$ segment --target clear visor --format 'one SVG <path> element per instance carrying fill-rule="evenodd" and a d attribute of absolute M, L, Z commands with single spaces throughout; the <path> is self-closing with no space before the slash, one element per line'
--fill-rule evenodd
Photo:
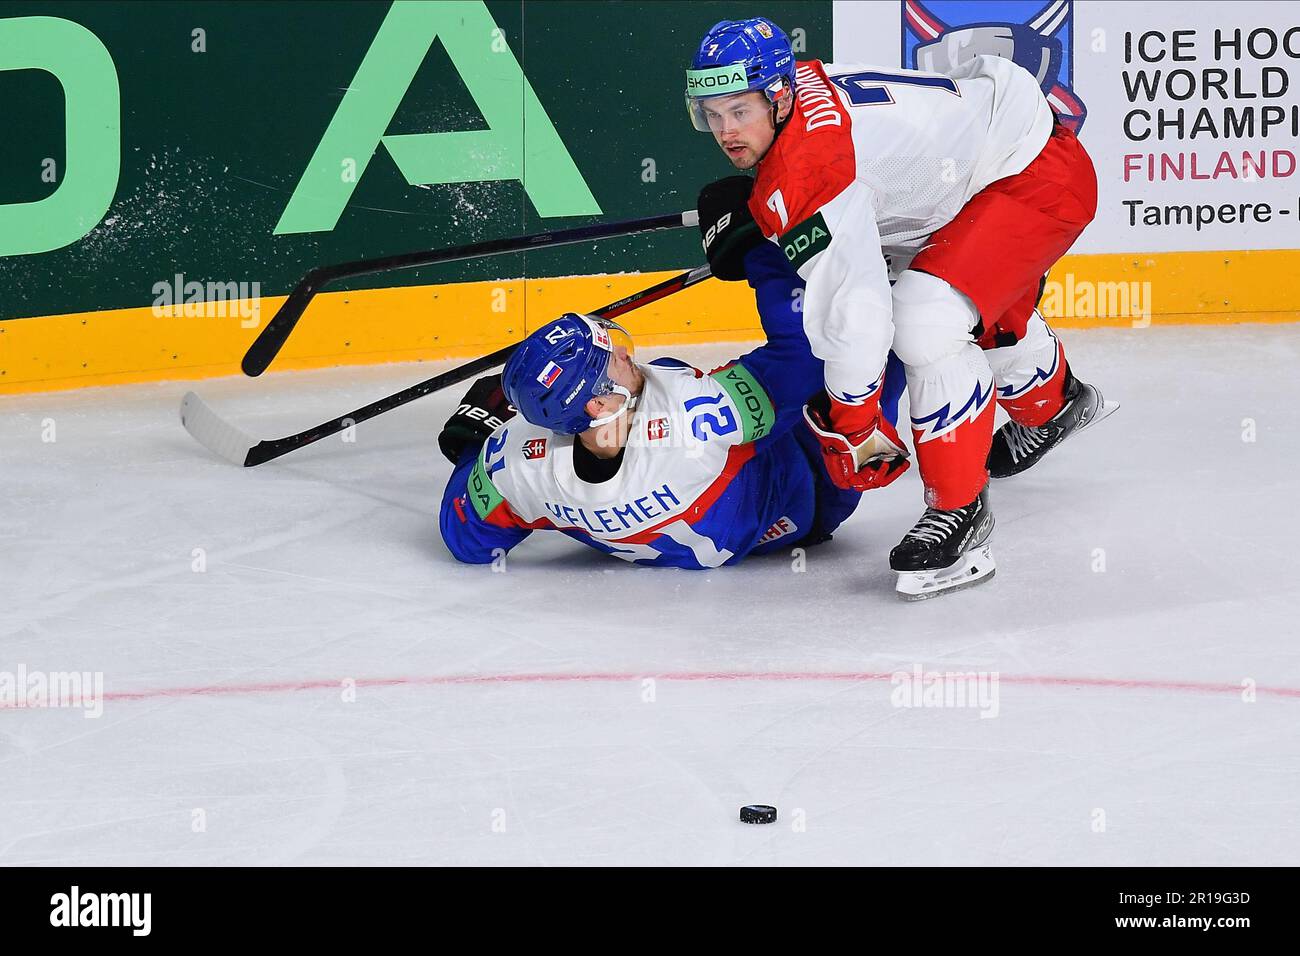
<path fill-rule="evenodd" d="M 602 348 L 609 352 L 609 358 L 604 375 L 593 387 L 591 394 L 595 396 L 603 396 L 611 394 L 615 391 L 616 385 L 610 374 L 620 354 L 620 350 L 625 351 L 629 361 L 634 359 L 634 343 L 630 333 L 611 319 L 588 315 L 584 317 L 593 328 L 593 339 Z"/>
<path fill-rule="evenodd" d="M 734 100 L 749 92 L 750 86 L 745 66 L 741 63 L 686 70 L 686 102 L 694 128 L 703 132 L 717 131 L 713 123 L 721 123 L 721 116 L 712 117 L 711 113 L 719 112 L 714 108 L 716 101 L 724 99 Z"/>
<path fill-rule="evenodd" d="M 686 105 L 693 127 L 698 131 L 717 134 L 730 130 L 739 130 L 756 123 L 765 123 L 769 121 L 772 105 L 786 93 L 787 84 L 779 79 L 766 90 L 742 90 L 732 93 L 703 96 L 686 95 Z"/>
<path fill-rule="evenodd" d="M 633 361 L 634 349 L 632 337 L 628 332 L 612 320 L 587 315 L 587 320 L 603 332 L 603 336 L 598 334 L 595 339 L 610 352 L 604 375 L 593 385 L 591 393 L 593 397 L 602 398 L 613 395 L 620 395 L 624 398 L 606 414 L 589 422 L 592 428 L 617 420 L 629 411 L 631 406 L 631 394 L 626 387 L 617 383 L 611 375 L 617 364 L 625 356 L 627 361 Z"/>
<path fill-rule="evenodd" d="M 743 129 L 757 122 L 765 121 L 771 109 L 758 97 L 733 95 L 701 98 L 687 96 L 686 103 L 693 127 L 698 131 L 718 134 L 726 131 Z"/>

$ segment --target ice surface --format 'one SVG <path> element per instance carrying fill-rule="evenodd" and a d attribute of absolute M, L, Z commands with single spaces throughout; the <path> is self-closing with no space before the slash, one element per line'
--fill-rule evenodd
<path fill-rule="evenodd" d="M 0 709 L 0 864 L 470 863 L 1295 864 L 1300 857 L 1300 659 L 1296 647 L 1300 428 L 1297 326 L 1065 332 L 1074 367 L 1124 407 L 1027 474 L 994 487 L 998 576 L 988 585 L 912 606 L 896 600 L 885 555 L 921 509 L 915 474 L 871 495 L 833 543 L 809 551 L 801 574 L 786 555 L 710 572 L 640 569 L 553 536 L 536 535 L 510 557 L 505 573 L 454 564 L 437 538 L 434 511 L 448 471 L 433 438 L 459 393 L 439 394 L 273 463 L 243 471 L 207 453 L 180 428 L 176 407 L 189 387 L 258 438 L 288 434 L 434 373 L 424 364 L 0 398 L 0 672 L 103 671 L 106 697 L 98 720 L 73 709 Z M 914 668 L 998 673 L 997 716 L 976 709 L 893 706 L 890 674 Z M 756 801 L 780 808 L 775 826 L 740 825 L 737 808 Z M 671 350 L 706 365 L 736 348 Z"/>

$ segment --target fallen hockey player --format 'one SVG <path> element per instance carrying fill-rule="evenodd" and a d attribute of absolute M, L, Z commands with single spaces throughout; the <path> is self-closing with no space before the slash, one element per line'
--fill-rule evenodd
<path fill-rule="evenodd" d="M 811 352 L 800 314 L 803 285 L 779 249 L 751 229 L 752 240 L 734 251 L 753 288 L 767 343 L 709 375 L 671 358 L 636 364 L 631 337 L 614 322 L 568 313 L 531 334 L 512 355 L 502 374 L 477 380 L 438 438 L 441 449 L 456 464 L 443 496 L 439 523 L 443 539 L 457 560 L 490 564 L 537 530 L 556 530 L 596 549 L 638 564 L 697 569 L 733 564 L 748 556 L 822 543 L 855 510 L 862 492 L 837 488 L 827 473 L 819 443 L 803 421 L 802 406 L 822 388 L 824 368 Z M 899 366 L 883 405 L 893 417 L 904 380 Z M 701 223 L 717 222 L 725 212 L 706 210 L 708 189 L 701 201 Z M 742 200 L 735 214 L 748 219 Z M 885 467 L 903 467 L 904 457 Z"/>

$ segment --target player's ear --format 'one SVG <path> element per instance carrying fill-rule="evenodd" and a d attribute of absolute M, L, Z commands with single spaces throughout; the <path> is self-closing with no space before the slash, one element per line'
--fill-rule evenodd
<path fill-rule="evenodd" d="M 788 119 L 792 111 L 793 103 L 793 96 L 788 86 L 777 99 L 777 121 L 782 122 Z"/>

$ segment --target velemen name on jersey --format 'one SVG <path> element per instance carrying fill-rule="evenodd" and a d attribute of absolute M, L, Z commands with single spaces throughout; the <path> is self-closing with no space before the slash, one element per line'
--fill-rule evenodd
<path fill-rule="evenodd" d="M 605 508 L 594 509 L 590 511 L 583 507 L 548 501 L 544 501 L 544 507 L 557 521 L 566 523 L 570 526 L 582 528 L 597 536 L 619 533 L 644 527 L 670 515 L 682 506 L 682 501 L 666 482 L 661 487 L 633 500 Z"/>

